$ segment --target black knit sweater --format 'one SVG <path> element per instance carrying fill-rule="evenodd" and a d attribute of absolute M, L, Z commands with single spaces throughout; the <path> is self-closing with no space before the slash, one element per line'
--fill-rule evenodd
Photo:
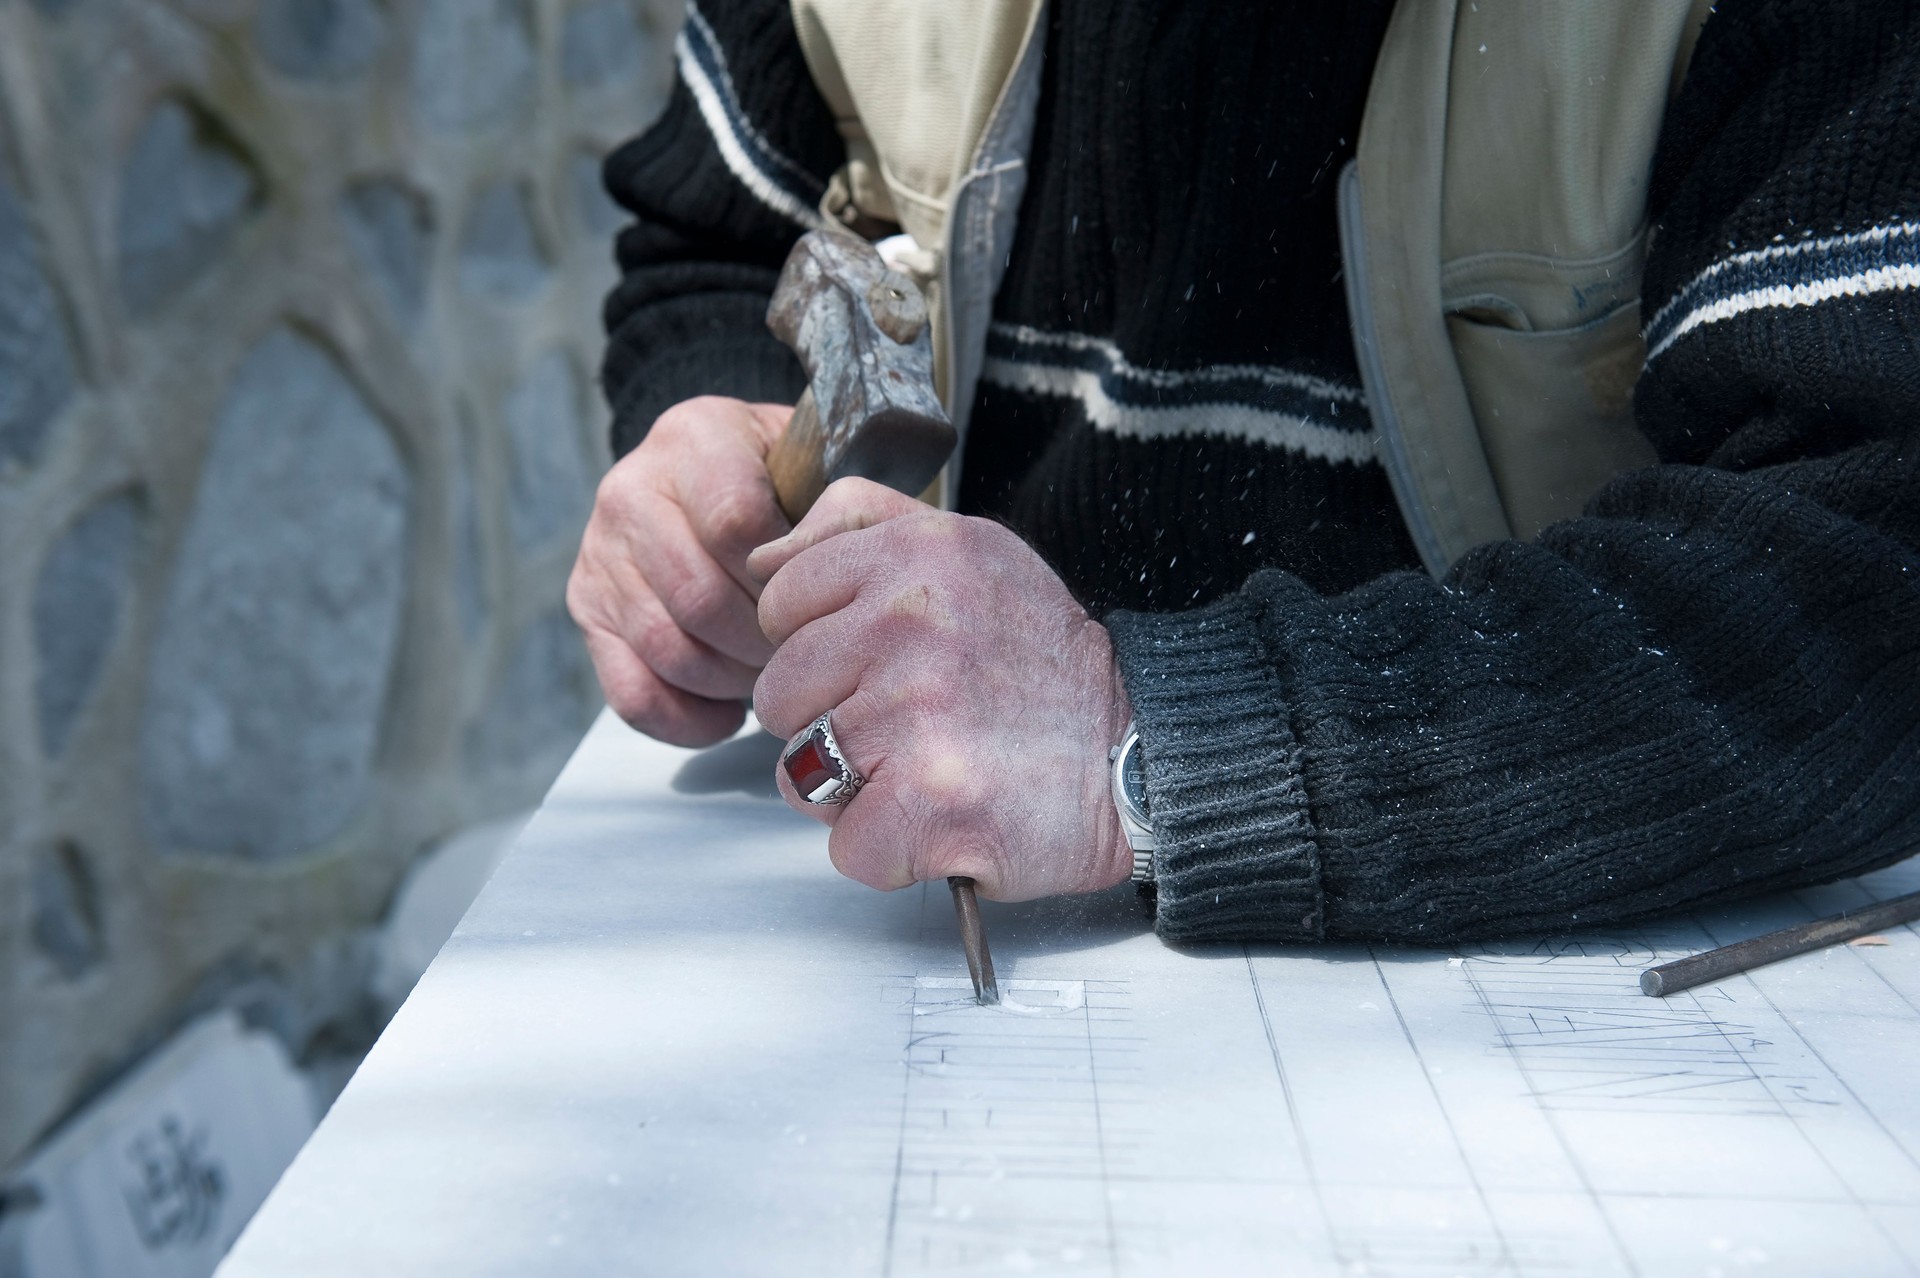
<path fill-rule="evenodd" d="M 1896 0 L 1831 7 L 1812 0 L 1723 0 L 1709 21 L 1658 148 L 1644 314 L 1651 353 L 1634 405 L 1661 464 L 1611 483 L 1578 520 L 1469 553 L 1441 583 L 1420 575 L 1368 436 L 1341 292 L 1332 180 L 1350 154 L 1389 0 L 1335 6 L 1232 0 L 1174 6 L 1055 0 L 1029 186 L 992 333 L 963 471 L 963 508 L 1007 519 L 1108 623 L 1139 721 L 1160 855 L 1159 929 L 1171 939 L 1448 938 L 1615 922 L 1861 871 L 1920 847 L 1920 499 L 1912 434 L 1920 412 L 1920 11 Z M 761 320 L 776 268 L 842 153 L 829 114 L 807 79 L 783 0 L 703 0 L 681 45 L 682 81 L 661 124 L 609 161 L 608 186 L 639 218 L 619 244 L 625 281 L 609 301 L 606 382 L 622 451 L 671 402 L 702 391 L 791 400 L 801 377 Z"/>

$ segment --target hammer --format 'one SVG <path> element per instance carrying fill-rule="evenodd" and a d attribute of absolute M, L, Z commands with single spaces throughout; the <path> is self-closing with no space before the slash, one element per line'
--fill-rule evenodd
<path fill-rule="evenodd" d="M 935 391 L 927 306 L 915 282 L 888 267 L 872 244 L 843 230 L 808 231 L 794 246 L 778 280 L 766 318 L 771 332 L 795 351 L 809 378 L 785 431 L 769 453 L 768 467 L 782 511 L 796 525 L 830 482 L 849 476 L 860 476 L 908 494 L 919 494 L 932 482 L 953 451 L 958 436 Z M 997 1004 L 999 995 L 971 877 L 949 877 L 976 999 Z"/>

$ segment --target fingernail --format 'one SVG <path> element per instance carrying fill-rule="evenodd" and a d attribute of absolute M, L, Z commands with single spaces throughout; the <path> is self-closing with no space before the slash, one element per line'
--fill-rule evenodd
<path fill-rule="evenodd" d="M 771 548 L 779 546 L 783 538 L 757 548 L 749 554 L 744 566 L 749 576 L 764 587 L 768 579 L 768 575 L 760 570 L 757 561 L 761 561 L 761 557 L 767 554 Z"/>

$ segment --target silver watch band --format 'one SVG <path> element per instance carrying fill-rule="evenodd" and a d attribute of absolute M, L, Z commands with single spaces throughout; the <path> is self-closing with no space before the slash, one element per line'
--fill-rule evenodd
<path fill-rule="evenodd" d="M 1156 881 L 1155 864 L 1156 849 L 1152 847 L 1142 848 L 1136 846 L 1133 850 L 1133 865 L 1131 881 L 1138 885 L 1152 884 Z"/>
<path fill-rule="evenodd" d="M 1156 880 L 1156 859 L 1157 843 L 1145 803 L 1144 782 L 1138 759 L 1139 735 L 1135 724 L 1130 722 L 1120 744 L 1110 749 L 1112 795 L 1123 832 L 1132 851 L 1133 864 L 1131 878 L 1135 884 L 1153 884 Z"/>

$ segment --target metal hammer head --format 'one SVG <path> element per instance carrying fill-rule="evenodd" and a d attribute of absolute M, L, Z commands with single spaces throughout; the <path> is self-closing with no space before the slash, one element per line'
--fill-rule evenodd
<path fill-rule="evenodd" d="M 888 268 L 871 244 L 844 231 L 807 232 L 794 246 L 775 290 L 766 320 L 772 332 L 795 351 L 806 370 L 824 438 L 823 468 L 826 481 L 857 475 L 915 495 L 924 489 L 951 454 L 957 435 L 934 390 L 932 354 L 926 303 L 912 280 Z"/>

